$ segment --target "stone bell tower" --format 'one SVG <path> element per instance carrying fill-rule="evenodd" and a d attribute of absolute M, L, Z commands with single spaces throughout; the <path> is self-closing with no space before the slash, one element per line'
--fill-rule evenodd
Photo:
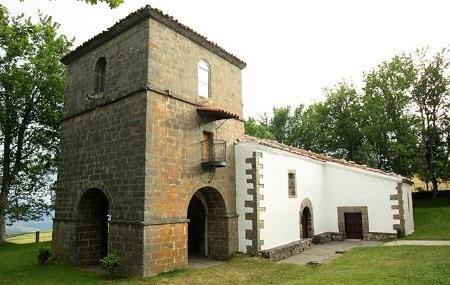
<path fill-rule="evenodd" d="M 122 260 L 122 270 L 126 273 L 142 276 L 188 266 L 189 256 L 198 255 L 221 259 L 228 258 L 237 248 L 237 226 L 234 151 L 234 142 L 245 133 L 242 115 L 241 71 L 245 66 L 244 62 L 159 10 L 146 6 L 123 19 L 107 30 L 89 40 L 64 57 L 62 61 L 67 67 L 66 93 L 62 131 L 53 237 L 53 249 L 57 259 L 77 264 L 97 263 L 100 258 L 110 252 L 118 254 Z"/>

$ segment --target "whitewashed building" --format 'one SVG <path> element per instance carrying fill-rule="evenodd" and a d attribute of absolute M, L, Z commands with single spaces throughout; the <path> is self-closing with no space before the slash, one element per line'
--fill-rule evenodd
<path fill-rule="evenodd" d="M 236 206 L 238 213 L 239 251 L 254 254 L 262 254 L 274 260 L 282 259 L 305 249 L 313 242 L 320 243 L 332 240 L 354 239 L 379 240 L 412 233 L 414 228 L 411 193 L 412 182 L 408 179 L 392 173 L 387 173 L 348 161 L 336 159 L 285 145 L 274 141 L 258 139 L 248 136 L 236 143 L 235 149 L 236 159 Z"/>

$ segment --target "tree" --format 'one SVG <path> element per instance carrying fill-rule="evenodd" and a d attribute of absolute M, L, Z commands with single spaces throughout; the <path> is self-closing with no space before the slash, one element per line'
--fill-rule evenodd
<path fill-rule="evenodd" d="M 245 133 L 248 135 L 253 136 L 258 138 L 269 139 L 275 139 L 275 137 L 270 131 L 267 125 L 265 125 L 251 117 L 245 122 Z"/>
<path fill-rule="evenodd" d="M 76 0 L 79 1 L 84 1 L 89 4 L 94 5 L 98 4 L 99 2 L 103 2 L 107 4 L 110 8 L 116 8 L 120 6 L 120 5 L 124 3 L 124 0 Z M 21 0 L 19 1 L 23 2 L 26 0 Z"/>
<path fill-rule="evenodd" d="M 383 62 L 375 69 L 364 75 L 364 84 L 362 101 L 363 105 L 362 114 L 363 116 L 362 131 L 373 152 L 373 167 L 388 171 L 392 171 L 407 176 L 411 176 L 417 167 L 417 150 L 416 119 L 414 114 L 411 110 L 411 101 L 410 97 L 411 91 L 416 74 L 413 63 L 409 57 L 403 54 L 394 56 L 390 61 Z"/>
<path fill-rule="evenodd" d="M 306 110 L 302 104 L 295 109 L 291 122 L 292 122 L 291 133 L 289 137 L 288 143 L 296 147 L 319 153 L 326 153 L 329 148 L 327 145 L 329 141 L 328 137 L 330 133 L 322 131 L 327 127 L 326 116 L 327 111 L 322 101 L 311 105 Z"/>
<path fill-rule="evenodd" d="M 273 107 L 273 115 L 269 122 L 268 127 L 269 131 L 273 134 L 276 140 L 281 143 L 286 143 L 290 132 L 291 120 L 291 114 L 290 116 L 291 106 L 285 107 Z"/>
<path fill-rule="evenodd" d="M 323 105 L 326 110 L 326 129 L 322 130 L 329 133 L 328 140 L 329 154 L 338 157 L 357 162 L 361 162 L 359 158 L 359 154 L 360 148 L 363 143 L 363 135 L 361 131 L 361 99 L 353 85 L 344 82 L 340 82 L 332 89 L 326 90 L 327 97 Z"/>
<path fill-rule="evenodd" d="M 423 160 L 426 166 L 422 174 L 428 182 L 431 180 L 433 189 L 433 197 L 436 197 L 439 180 L 448 180 L 450 170 L 449 166 L 450 152 L 450 78 L 448 73 L 450 68 L 450 61 L 448 57 L 449 51 L 445 49 L 437 53 L 431 58 L 427 58 L 427 50 L 423 49 L 418 51 L 410 57 L 415 61 L 417 76 L 413 86 L 412 96 L 420 121 L 419 127 L 420 131 L 420 147 Z"/>
<path fill-rule="evenodd" d="M 56 158 L 58 150 L 60 121 L 62 111 L 64 88 L 64 66 L 58 61 L 69 49 L 71 42 L 64 36 L 56 34 L 60 25 L 53 22 L 51 17 L 40 15 L 39 22 L 35 24 L 23 15 L 17 16 L 10 16 L 6 8 L 0 4 L 0 142 L 3 146 L 0 156 L 1 166 L 0 171 L 1 179 L 0 202 L 0 241 L 5 240 L 5 227 L 6 221 L 13 222 L 19 220 L 36 220 L 49 211 L 49 205 L 48 197 L 56 168 Z"/>
<path fill-rule="evenodd" d="M 97 4 L 99 2 L 103 2 L 109 5 L 110 8 L 116 8 L 122 4 L 123 4 L 124 0 L 83 0 L 87 3 L 89 3 L 93 5 Z M 80 1 L 82 0 L 77 0 Z"/>

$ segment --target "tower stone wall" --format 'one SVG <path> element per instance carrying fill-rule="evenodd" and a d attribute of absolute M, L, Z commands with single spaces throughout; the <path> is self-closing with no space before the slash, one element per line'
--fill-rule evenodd
<path fill-rule="evenodd" d="M 93 38 L 62 59 L 67 66 L 67 80 L 56 198 L 56 212 L 54 222 L 53 245 L 56 258 L 78 264 L 89 263 L 104 250 L 118 254 L 122 259 L 122 272 L 144 276 L 188 266 L 188 225 L 187 210 L 192 196 L 199 190 L 205 199 L 208 212 L 207 251 L 210 257 L 225 259 L 237 250 L 237 220 L 235 196 L 234 142 L 245 133 L 242 119 L 241 70 L 245 64 L 186 27 L 159 11 L 148 6 L 132 14 L 105 32 Z M 226 168 L 202 168 L 201 163 L 201 142 L 204 130 L 212 133 L 214 138 L 227 141 Z M 197 96 L 197 63 L 204 59 L 210 64 L 210 99 Z M 90 220 L 88 207 L 96 208 L 96 203 L 108 200 L 108 227 L 102 234 L 107 237 L 107 246 L 100 243 L 101 231 L 98 227 L 101 223 L 94 214 Z M 200 116 L 196 109 L 203 106 L 223 109 L 237 116 L 226 120 Z M 106 59 L 105 90 L 95 93 L 96 63 L 102 57 Z"/>

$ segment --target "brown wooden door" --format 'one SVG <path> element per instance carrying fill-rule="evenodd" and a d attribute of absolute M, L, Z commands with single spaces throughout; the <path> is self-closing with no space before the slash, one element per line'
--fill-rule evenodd
<path fill-rule="evenodd" d="M 302 214 L 301 220 L 302 228 L 302 238 L 306 238 L 310 237 L 308 235 L 308 230 L 307 217 L 305 211 Z"/>
<path fill-rule="evenodd" d="M 203 134 L 203 142 L 204 140 L 203 147 L 203 161 L 210 161 L 211 159 L 211 150 L 212 152 L 211 145 L 212 141 L 213 137 L 212 138 L 212 133 L 204 131 Z"/>
<path fill-rule="evenodd" d="M 359 213 L 344 213 L 345 223 L 345 230 L 346 238 L 351 239 L 363 239 L 362 219 L 362 215 L 361 212 L 357 212 Z"/>

